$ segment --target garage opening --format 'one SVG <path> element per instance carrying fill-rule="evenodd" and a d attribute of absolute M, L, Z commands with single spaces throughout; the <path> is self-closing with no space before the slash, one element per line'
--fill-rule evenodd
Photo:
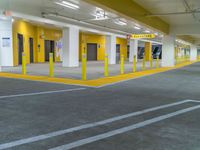
<path fill-rule="evenodd" d="M 49 59 L 49 53 L 53 53 L 54 56 L 54 53 L 55 45 L 54 41 L 49 40 L 45 40 L 45 61 L 47 61 L 48 63 Z"/>
<path fill-rule="evenodd" d="M 29 38 L 29 43 L 30 57 L 30 63 L 34 63 L 34 51 L 33 44 L 34 46 L 33 39 L 34 38 Z"/>
<path fill-rule="evenodd" d="M 87 46 L 87 60 L 90 61 L 97 61 L 97 44 L 92 43 L 88 43 Z"/>
<path fill-rule="evenodd" d="M 23 35 L 22 34 L 18 34 L 18 64 L 21 65 L 22 63 L 22 54 L 24 50 L 23 45 Z"/>

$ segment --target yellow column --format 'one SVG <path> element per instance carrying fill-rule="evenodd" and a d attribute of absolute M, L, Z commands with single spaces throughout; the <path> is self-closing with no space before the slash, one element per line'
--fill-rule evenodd
<path fill-rule="evenodd" d="M 82 56 L 82 80 L 87 80 L 87 60 L 86 53 L 83 53 Z"/>
<path fill-rule="evenodd" d="M 22 56 L 22 74 L 26 75 L 26 71 L 27 73 L 26 68 L 26 55 L 23 51 Z"/>
<path fill-rule="evenodd" d="M 145 42 L 145 59 L 146 61 L 150 61 L 152 58 L 152 44 L 149 42 Z"/>
<path fill-rule="evenodd" d="M 133 72 L 136 72 L 137 70 L 137 60 L 135 59 L 137 59 L 136 56 L 137 55 L 134 55 L 133 62 Z"/>
<path fill-rule="evenodd" d="M 121 55 L 120 64 L 120 73 L 123 74 L 124 74 L 124 55 Z"/>
<path fill-rule="evenodd" d="M 54 77 L 54 62 L 53 58 L 53 56 L 54 58 L 53 53 L 49 53 L 49 75 L 50 77 Z"/>
<path fill-rule="evenodd" d="M 109 76 L 108 63 L 108 54 L 105 54 L 104 65 L 104 75 L 105 77 Z"/>

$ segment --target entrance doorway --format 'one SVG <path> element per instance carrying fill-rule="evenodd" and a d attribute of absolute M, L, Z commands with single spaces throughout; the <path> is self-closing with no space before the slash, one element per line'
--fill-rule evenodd
<path fill-rule="evenodd" d="M 87 45 L 87 60 L 90 61 L 97 61 L 97 44 L 89 43 Z"/>
<path fill-rule="evenodd" d="M 54 52 L 55 46 L 54 41 L 49 40 L 45 40 L 45 61 L 49 61 L 49 53 L 53 53 L 53 57 L 54 56 Z"/>
<path fill-rule="evenodd" d="M 116 44 L 116 62 L 119 63 L 120 59 L 120 44 Z"/>
<path fill-rule="evenodd" d="M 23 45 L 23 35 L 21 34 L 19 34 L 17 35 L 18 39 L 18 64 L 21 65 L 22 63 L 22 55 L 24 50 Z"/>
<path fill-rule="evenodd" d="M 34 46 L 33 42 L 33 38 L 29 38 L 29 43 L 30 57 L 30 63 L 34 63 L 34 51 L 33 44 Z"/>

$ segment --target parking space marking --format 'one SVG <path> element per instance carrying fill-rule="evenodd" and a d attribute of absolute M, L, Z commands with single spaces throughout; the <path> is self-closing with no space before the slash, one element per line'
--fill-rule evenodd
<path fill-rule="evenodd" d="M 85 88 L 75 88 L 73 89 L 60 90 L 54 91 L 48 91 L 40 92 L 32 93 L 22 94 L 10 95 L 4 96 L 0 96 L 0 99 L 10 98 L 19 97 L 29 96 L 42 95 L 47 94 L 60 93 L 67 92 L 78 91 L 87 89 Z"/>
<path fill-rule="evenodd" d="M 53 132 L 37 136 L 32 137 L 19 140 L 10 142 L 9 143 L 1 144 L 0 145 L 0 150 L 1 150 L 14 147 L 17 146 L 22 145 L 39 141 L 49 139 L 47 138 L 51 138 L 62 135 L 69 133 L 75 132 L 81 130 L 95 127 L 107 124 L 121 120 L 132 117 L 144 114 L 150 112 L 158 110 L 175 106 L 180 105 L 185 103 L 194 102 L 198 102 L 200 101 L 192 100 L 183 100 L 185 101 L 174 102 L 176 103 L 167 104 L 151 108 L 140 111 L 135 112 L 124 115 L 119 116 L 111 118 L 105 120 L 92 123 L 90 123 L 83 125 L 67 129 Z"/>
<path fill-rule="evenodd" d="M 131 131 L 135 130 L 136 129 L 144 127 L 148 125 L 150 125 L 154 123 L 168 119 L 174 117 L 188 112 L 193 111 L 200 108 L 200 105 L 196 105 L 198 106 L 191 107 L 184 109 L 171 113 L 157 117 L 141 122 L 140 122 L 136 124 L 118 129 L 105 133 L 101 134 L 95 136 L 80 140 L 64 145 L 49 149 L 50 150 L 71 150 L 69 149 L 75 148 L 88 144 L 105 139 L 111 137 L 121 134 Z"/>

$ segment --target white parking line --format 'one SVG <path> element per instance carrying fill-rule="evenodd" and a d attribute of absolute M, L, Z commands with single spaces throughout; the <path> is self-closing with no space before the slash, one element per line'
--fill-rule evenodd
<path fill-rule="evenodd" d="M 69 150 L 73 148 L 75 148 L 88 144 L 104 139 L 115 136 L 121 134 L 126 133 L 124 132 L 132 131 L 139 128 L 144 127 L 151 124 L 167 119 L 192 111 L 200 108 L 200 105 L 196 105 L 198 106 L 191 107 L 184 109 L 168 114 L 153 118 L 136 124 L 134 124 L 130 126 L 125 127 L 115 130 L 106 133 L 100 134 L 95 136 L 80 140 L 64 145 L 49 149 L 50 150 Z"/>
<path fill-rule="evenodd" d="M 147 109 L 141 111 L 135 112 L 120 116 L 115 117 L 101 121 L 92 123 L 90 123 L 83 125 L 67 129 L 53 132 L 46 134 L 41 135 L 32 137 L 19 140 L 10 142 L 9 143 L 1 144 L 0 145 L 0 150 L 1 150 L 17 146 L 30 143 L 35 142 L 42 140 L 43 140 L 54 137 L 81 130 L 95 127 L 103 125 L 117 121 L 131 117 L 132 117 L 144 114 L 150 112 L 162 109 L 167 108 L 174 106 L 180 105 L 185 103 L 194 102 L 198 102 L 200 101 L 190 100 L 186 100 L 182 101 L 174 103 L 163 105 Z"/>
<path fill-rule="evenodd" d="M 56 93 L 69 92 L 83 90 L 87 89 L 85 88 L 75 88 L 73 89 L 60 90 L 54 91 L 50 91 L 40 92 L 32 93 L 22 94 L 10 95 L 4 96 L 0 96 L 0 99 L 11 98 L 16 97 L 31 96 L 39 95 L 50 94 Z"/>

